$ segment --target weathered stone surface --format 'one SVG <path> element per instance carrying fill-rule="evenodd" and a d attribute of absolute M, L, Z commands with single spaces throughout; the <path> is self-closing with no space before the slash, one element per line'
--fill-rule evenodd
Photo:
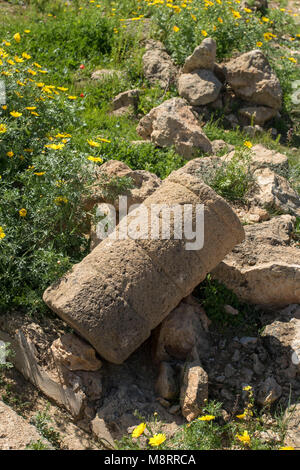
<path fill-rule="evenodd" d="M 141 119 L 137 128 L 137 133 L 144 139 L 150 140 L 158 146 L 162 147 L 166 147 L 174 145 L 177 152 L 186 158 L 190 159 L 197 150 L 202 150 L 205 152 L 211 152 L 212 148 L 209 140 L 205 135 L 191 109 L 188 105 L 186 101 L 180 98 L 173 98 L 164 102 L 160 105 L 152 110 L 145 116 Z"/>
<path fill-rule="evenodd" d="M 119 71 L 121 70 L 107 69 L 100 69 L 95 71 L 94 71 L 91 76 L 92 80 L 107 80 L 113 78 L 111 77 L 116 77 L 121 78 L 124 72 Z"/>
<path fill-rule="evenodd" d="M 112 105 L 114 112 L 127 112 L 129 107 L 131 107 L 135 110 L 137 107 L 139 98 L 140 90 L 138 89 L 134 89 L 132 90 L 128 90 L 117 95 L 113 100 Z"/>
<path fill-rule="evenodd" d="M 6 320 L 4 315 L 2 318 L 0 334 L 0 340 L 9 343 L 15 355 L 10 359 L 16 369 L 29 381 L 51 399 L 68 410 L 73 417 L 80 418 L 83 414 L 88 402 L 90 403 L 94 400 L 99 400 L 102 394 L 102 379 L 101 372 L 83 371 L 72 371 L 68 369 L 61 363 L 55 362 L 50 349 L 51 342 L 51 337 L 55 336 L 52 330 L 51 334 L 46 333 L 40 326 L 35 323 L 22 322 L 22 317 L 17 315 L 12 321 Z M 11 321 L 16 325 L 20 325 L 20 327 L 10 327 Z"/>
<path fill-rule="evenodd" d="M 158 328 L 154 335 L 154 358 L 156 362 L 169 360 L 173 358 L 185 360 L 193 349 L 198 346 L 203 350 L 208 350 L 208 344 L 207 329 L 209 322 L 204 311 L 198 303 L 192 305 L 182 301 L 176 309 L 171 312 Z"/>
<path fill-rule="evenodd" d="M 185 73 L 181 75 L 178 80 L 178 92 L 180 96 L 184 98 L 193 106 L 198 106 L 205 105 L 212 102 L 216 100 L 218 96 L 221 89 L 222 85 L 211 70 L 195 70 L 191 73 Z"/>
<path fill-rule="evenodd" d="M 60 337 L 51 344 L 51 349 L 55 362 L 64 365 L 68 369 L 72 371 L 80 370 L 89 371 L 96 371 L 100 369 L 102 365 L 101 361 L 96 358 L 95 351 L 88 343 L 71 333 L 69 333 Z"/>
<path fill-rule="evenodd" d="M 239 220 L 227 203 L 198 178 L 190 175 L 173 172 L 152 195 L 145 200 L 143 207 L 150 209 L 153 204 L 165 204 L 170 207 L 175 204 L 204 204 L 204 247 L 200 248 L 201 244 L 195 249 L 186 249 L 186 239 L 174 239 L 174 223 L 171 228 L 170 239 L 152 239 L 149 229 L 160 222 L 161 216 L 152 214 L 152 224 L 147 221 L 148 212 L 143 220 L 139 219 L 139 239 L 126 238 L 126 226 L 136 223 L 137 214 L 131 213 L 123 219 L 113 234 L 105 240 L 59 281 L 47 289 L 44 294 L 44 302 L 94 346 L 98 353 L 111 362 L 121 363 L 149 337 L 151 331 L 177 306 L 181 299 L 187 296 L 224 257 L 235 245 L 243 240 L 244 232 Z M 118 234 L 125 235 L 125 239 L 113 239 Z M 190 220 L 195 226 L 196 222 L 194 213 Z"/>
<path fill-rule="evenodd" d="M 285 416 L 286 431 L 285 438 L 285 443 L 284 441 L 285 446 L 289 446 L 293 447 L 298 450 L 300 449 L 300 403 L 297 404 L 289 406 L 291 407 L 286 411 Z"/>
<path fill-rule="evenodd" d="M 103 418 L 99 417 L 98 413 L 95 418 L 92 420 L 91 425 L 91 429 L 93 433 L 97 438 L 104 446 L 105 447 L 109 449 L 114 449 L 115 447 L 114 439 L 113 438 Z"/>
<path fill-rule="evenodd" d="M 277 210 L 281 212 L 288 213 L 300 217 L 300 196 L 290 185 L 287 179 L 268 168 L 262 168 L 264 169 L 259 169 L 254 172 L 254 176 L 256 183 L 256 188 L 251 196 L 250 201 L 259 206 Z"/>
<path fill-rule="evenodd" d="M 169 363 L 165 362 L 161 362 L 159 368 L 159 372 L 157 380 L 155 385 L 155 389 L 158 395 L 163 398 L 169 400 L 175 399 L 179 391 L 179 387 L 175 376 L 175 372 L 173 368 Z"/>
<path fill-rule="evenodd" d="M 168 53 L 161 42 L 153 40 L 148 40 L 146 44 L 146 51 L 143 57 L 143 71 L 145 78 L 149 80 L 150 83 L 157 83 L 163 88 L 168 86 L 175 81 L 177 73 L 177 69 Z"/>
<path fill-rule="evenodd" d="M 198 69 L 202 69 L 213 70 L 214 68 L 216 56 L 216 43 L 214 39 L 210 38 L 205 38 L 200 45 L 196 47 L 191 56 L 187 58 L 183 67 L 183 73 L 189 73 L 193 71 Z"/>
<path fill-rule="evenodd" d="M 282 92 L 279 81 L 275 74 L 271 68 L 268 61 L 264 55 L 260 50 L 252 50 L 252 51 L 242 54 L 236 58 L 231 59 L 226 65 L 226 77 L 229 84 L 237 95 L 249 102 L 270 107 L 279 110 L 282 102 Z"/>
<path fill-rule="evenodd" d="M 274 377 L 268 377 L 261 385 L 258 392 L 257 398 L 257 402 L 262 406 L 266 406 L 270 405 L 280 398 L 281 394 L 282 394 L 282 390 L 281 386 L 277 383 Z"/>
<path fill-rule="evenodd" d="M 300 302 L 300 257 L 298 248 L 289 245 L 295 221 L 294 217 L 287 215 L 283 215 L 262 223 L 245 226 L 246 238 L 244 243 L 236 247 L 212 272 L 213 277 L 224 283 L 228 288 L 232 290 L 242 299 L 250 303 L 270 306 L 274 305 L 281 306 Z"/>
<path fill-rule="evenodd" d="M 181 408 L 183 416 L 190 422 L 198 417 L 208 397 L 208 377 L 206 373 L 199 362 L 195 360 L 195 362 L 186 363 L 184 372 L 183 381 L 181 388 L 180 397 Z"/>
<path fill-rule="evenodd" d="M 218 139 L 211 142 L 212 147 L 212 151 L 214 155 L 221 151 L 225 150 L 229 152 L 234 150 L 234 146 L 225 142 L 225 141 L 221 139 Z"/>
<path fill-rule="evenodd" d="M 96 204 L 105 204 L 109 203 L 114 205 L 118 210 L 119 198 L 112 200 L 108 200 L 107 196 L 103 191 L 102 177 L 107 178 L 107 182 L 113 182 L 113 179 L 125 177 L 130 179 L 132 183 L 132 188 L 123 191 L 122 195 L 127 196 L 127 201 L 128 207 L 134 204 L 140 204 L 160 186 L 161 182 L 160 178 L 154 174 L 144 170 L 132 170 L 123 162 L 116 160 L 110 160 L 101 165 L 98 171 L 95 183 L 93 184 L 92 193 L 87 200 L 84 201 L 85 207 L 88 211 Z"/>
<path fill-rule="evenodd" d="M 277 110 L 269 107 L 263 106 L 251 106 L 253 107 L 248 106 L 250 107 L 245 107 L 238 110 L 239 115 L 245 118 L 251 123 L 263 126 L 265 123 L 274 117 L 278 114 Z"/>
<path fill-rule="evenodd" d="M 27 445 L 34 442 L 41 441 L 48 449 L 52 448 L 51 444 L 39 434 L 36 428 L 32 425 L 28 423 L 19 415 L 15 411 L 0 400 L 0 450 L 25 450 Z"/>
<path fill-rule="evenodd" d="M 251 148 L 251 167 L 254 169 L 268 167 L 276 171 L 280 170 L 281 171 L 286 171 L 288 168 L 288 159 L 286 155 L 280 153 L 273 150 L 268 149 L 261 144 L 257 144 Z"/>
<path fill-rule="evenodd" d="M 269 347 L 277 357 L 282 354 L 282 351 L 285 350 L 285 354 L 287 361 L 287 363 L 294 367 L 295 371 L 300 371 L 300 307 L 298 311 L 299 315 L 299 318 L 292 318 L 288 321 L 281 321 L 277 320 L 266 326 L 263 332 L 263 336 L 269 340 Z"/>

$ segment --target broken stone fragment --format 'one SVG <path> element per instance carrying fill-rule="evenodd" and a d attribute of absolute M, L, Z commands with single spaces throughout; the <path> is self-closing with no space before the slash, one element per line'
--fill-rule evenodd
<path fill-rule="evenodd" d="M 279 81 L 273 70 L 272 70 L 266 57 L 260 50 L 253 50 L 232 59 L 225 64 L 227 81 L 237 95 L 250 103 L 267 106 L 276 110 L 280 109 L 282 102 L 282 92 Z"/>
<path fill-rule="evenodd" d="M 198 346 L 204 354 L 209 349 L 208 340 L 207 325 L 209 321 L 202 307 L 198 304 L 191 305 L 182 301 L 177 308 L 172 311 L 155 331 L 153 340 L 154 358 L 155 362 L 165 361 L 173 359 L 185 360 L 194 348 Z"/>
<path fill-rule="evenodd" d="M 212 149 L 211 144 L 209 140 L 204 133 L 197 119 L 193 113 L 191 108 L 186 101 L 181 98 L 173 98 L 164 102 L 157 107 L 152 109 L 148 114 L 141 119 L 137 128 L 137 133 L 144 139 L 148 139 L 156 145 L 160 147 L 168 147 L 174 145 L 177 152 L 184 157 L 190 159 L 197 151 L 201 150 L 205 152 L 211 153 Z"/>
<path fill-rule="evenodd" d="M 238 110 L 239 115 L 245 118 L 251 123 L 255 125 L 255 124 L 263 126 L 265 123 L 274 117 L 278 114 L 277 110 L 269 107 L 263 106 L 254 106 L 250 107 L 244 107 Z"/>
<path fill-rule="evenodd" d="M 258 169 L 253 173 L 256 183 L 256 188 L 249 199 L 253 203 L 257 205 L 282 212 L 291 214 L 300 217 L 300 196 L 290 185 L 287 179 L 268 168 L 264 168 L 262 169 Z"/>
<path fill-rule="evenodd" d="M 208 376 L 202 367 L 199 361 L 195 361 L 186 363 L 184 371 L 183 380 L 180 393 L 180 401 L 182 413 L 189 423 L 190 422 L 199 416 L 204 405 L 208 397 Z"/>
<path fill-rule="evenodd" d="M 187 58 L 183 67 L 183 73 L 189 73 L 199 69 L 213 70 L 214 68 L 216 56 L 216 43 L 214 39 L 210 38 L 205 38 L 200 45 L 196 47 L 191 56 Z"/>
<path fill-rule="evenodd" d="M 185 73 L 181 75 L 178 80 L 178 92 L 180 96 L 188 101 L 190 105 L 195 106 L 199 106 L 208 104 L 213 102 L 217 99 L 222 86 L 222 85 L 211 70 L 195 70 L 191 73 Z"/>
<path fill-rule="evenodd" d="M 174 399 L 178 395 L 179 389 L 177 381 L 175 376 L 175 372 L 173 368 L 169 363 L 165 362 L 161 362 L 159 368 L 159 372 L 157 380 L 155 386 L 156 391 L 159 396 L 165 399 L 170 400 Z"/>
<path fill-rule="evenodd" d="M 51 351 L 56 362 L 63 365 L 68 369 L 72 371 L 80 370 L 89 371 L 96 371 L 100 369 L 102 365 L 101 361 L 96 358 L 95 351 L 90 345 L 83 340 L 71 333 L 62 336 L 53 342 L 51 346 Z"/>
<path fill-rule="evenodd" d="M 146 42 L 146 51 L 142 58 L 143 64 L 143 72 L 145 77 L 149 82 L 154 84 L 157 83 L 163 88 L 167 87 L 175 81 L 177 73 L 177 69 L 162 43 L 151 39 Z"/>
<path fill-rule="evenodd" d="M 282 393 L 282 389 L 280 385 L 278 384 L 274 378 L 275 377 L 268 377 L 261 385 L 258 391 L 257 398 L 257 402 L 262 406 L 268 406 L 275 402 L 275 401 L 279 399 Z"/>
<path fill-rule="evenodd" d="M 120 79 L 124 73 L 125 72 L 119 71 L 121 70 L 107 69 L 101 69 L 93 72 L 91 76 L 92 80 L 106 80 L 114 78 L 116 78 L 116 77 Z"/>
<path fill-rule="evenodd" d="M 268 306 L 282 306 L 294 303 L 300 303 L 300 260 L 299 249 L 289 245 L 295 222 L 295 218 L 288 215 L 283 215 L 262 223 L 245 226 L 246 239 L 243 243 L 235 248 L 212 272 L 213 277 L 223 283 L 230 289 L 234 291 L 239 298 L 246 302 Z"/>
<path fill-rule="evenodd" d="M 128 111 L 131 106 L 133 110 L 136 110 L 138 104 L 140 91 L 139 89 L 134 89 L 132 90 L 128 90 L 119 94 L 114 98 L 112 103 L 113 111 L 114 113 L 118 112 L 119 113 L 123 113 Z"/>
<path fill-rule="evenodd" d="M 152 330 L 158 326 L 183 298 L 189 295 L 193 290 L 236 244 L 244 239 L 244 231 L 237 217 L 228 204 L 198 177 L 174 171 L 162 184 L 143 204 L 147 217 L 132 213 L 123 218 L 116 230 L 60 280 L 46 290 L 43 297 L 46 304 L 70 325 L 95 348 L 98 353 L 110 362 L 121 363 L 149 337 Z M 167 208 L 176 205 L 190 204 L 195 209 L 188 220 L 200 235 L 203 227 L 204 244 L 193 245 L 186 249 L 188 240 L 183 233 L 183 238 L 173 237 L 177 232 L 176 224 L 182 225 L 182 211 L 174 216 L 174 220 L 170 228 L 170 239 L 151 237 L 153 224 L 160 226 L 162 213 L 152 214 L 152 225 L 148 220 L 148 212 L 156 204 L 165 204 Z M 196 204 L 204 204 L 204 225 L 197 223 L 196 214 Z M 134 227 L 138 219 L 139 237 L 128 238 L 127 227 Z"/>

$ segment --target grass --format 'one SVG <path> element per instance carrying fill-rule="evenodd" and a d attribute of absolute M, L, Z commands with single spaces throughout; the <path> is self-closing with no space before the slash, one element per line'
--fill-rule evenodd
<path fill-rule="evenodd" d="M 231 5 L 207 2 L 206 8 L 193 2 L 177 11 L 164 4 L 153 5 L 147 1 L 126 0 L 116 3 L 105 0 L 101 3 L 77 0 L 68 5 L 61 1 L 36 0 L 29 2 L 1 2 L 1 6 L 6 12 L 6 21 L 0 24 L 0 36 L 4 41 L 1 47 L 11 60 L 25 52 L 32 57 L 11 66 L 3 59 L 5 78 L 9 105 L 7 111 L 0 108 L 1 118 L 7 128 L 5 133 L 0 134 L 0 188 L 1 192 L 0 225 L 4 236 L 0 241 L 4 249 L 0 255 L 0 311 L 5 312 L 17 308 L 31 314 L 48 312 L 41 299 L 42 291 L 88 252 L 88 243 L 81 224 L 86 217 L 82 209 L 81 198 L 85 196 L 93 176 L 94 166 L 86 159 L 90 155 L 104 162 L 113 158 L 124 162 L 134 169 L 149 170 L 164 179 L 173 170 L 183 166 L 186 161 L 171 148 L 163 149 L 155 148 L 152 144 L 132 145 L 131 141 L 138 139 L 136 128 L 139 118 L 161 103 L 177 94 L 175 86 L 163 91 L 159 86 L 151 86 L 143 80 L 142 71 L 143 39 L 145 35 L 144 19 L 151 20 L 146 36 L 163 40 L 174 60 L 179 64 L 207 34 L 215 38 L 218 45 L 218 60 L 223 60 L 235 53 L 251 49 L 261 40 L 262 50 L 267 55 L 280 79 L 284 92 L 284 107 L 281 118 L 273 121 L 279 132 L 275 142 L 268 133 L 252 139 L 252 143 L 260 142 L 270 148 L 285 152 L 289 155 L 291 164 L 290 178 L 295 188 L 299 188 L 299 158 L 291 149 L 298 143 L 297 110 L 291 106 L 292 82 L 297 78 L 299 69 L 288 57 L 298 41 L 293 17 L 286 12 L 271 9 L 266 14 L 268 21 L 263 21 L 260 13 L 251 13 L 243 10 L 238 18 Z M 231 201 L 242 200 L 251 183 L 251 177 L 240 160 L 209 174 L 209 182 L 218 193 Z M 242 149 L 247 136 L 237 129 L 224 129 L 221 110 L 203 127 L 210 140 L 221 139 Z M 115 95 L 130 88 L 139 88 L 141 92 L 137 113 L 120 116 L 110 115 L 110 104 Z M 123 75 L 97 81 L 91 79 L 92 72 L 100 68 L 119 69 Z M 39 81 L 56 88 L 57 96 L 48 88 L 35 87 Z M 64 148 L 57 150 L 44 149 L 49 144 L 61 145 L 64 139 Z M 36 106 L 38 100 L 38 117 L 23 108 Z M 11 118 L 11 110 L 22 111 L 21 118 Z M 272 31 L 276 38 L 264 40 L 264 33 Z M 68 139 L 56 138 L 57 134 L 69 134 Z M 27 209 L 26 217 L 20 216 L 20 209 Z M 92 148 L 88 143 L 89 139 L 98 144 Z M 20 42 L 13 39 L 16 33 L 20 34 Z M 111 141 L 105 143 L 97 138 Z M 294 132 L 286 133 L 292 127 Z"/>
<path fill-rule="evenodd" d="M 259 411 L 255 409 L 252 389 L 250 387 L 242 393 L 246 393 L 245 408 L 240 414 L 230 415 L 224 415 L 221 402 L 209 401 L 202 410 L 202 414 L 191 422 L 180 427 L 176 434 L 169 438 L 161 429 L 161 423 L 156 413 L 149 421 L 140 416 L 141 423 L 140 428 L 134 428 L 144 430 L 137 438 L 132 434 L 124 437 L 116 443 L 116 449 L 121 450 L 219 450 L 278 450 L 283 446 L 285 427 L 282 417 L 282 413 L 278 411 L 272 424 L 266 425 L 264 414 L 264 410 Z M 151 437 L 160 436 L 158 442 L 163 441 L 158 445 L 152 445 Z M 275 438 L 265 439 L 262 434 L 270 431 Z"/>

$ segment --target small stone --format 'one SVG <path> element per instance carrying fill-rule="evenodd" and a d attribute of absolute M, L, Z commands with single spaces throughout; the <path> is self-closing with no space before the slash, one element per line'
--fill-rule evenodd
<path fill-rule="evenodd" d="M 244 346 L 255 345 L 257 343 L 258 339 L 257 337 L 249 337 L 245 336 L 240 339 L 240 343 Z"/>
<path fill-rule="evenodd" d="M 176 381 L 174 371 L 171 365 L 166 362 L 161 362 L 159 370 L 159 374 L 156 383 L 155 388 L 158 395 L 165 399 L 170 400 L 174 399 L 177 395 L 179 391 L 177 382 Z"/>
<path fill-rule="evenodd" d="M 279 385 L 273 377 L 268 377 L 261 385 L 258 392 L 257 398 L 257 402 L 262 406 L 266 406 L 270 405 L 280 398 L 280 397 L 282 393 L 282 389 L 280 385 Z"/>
<path fill-rule="evenodd" d="M 215 65 L 216 53 L 216 43 L 214 39 L 210 38 L 205 38 L 200 45 L 196 47 L 191 56 L 187 58 L 183 67 L 183 73 L 189 73 L 195 70 L 200 69 L 213 70 Z"/>
<path fill-rule="evenodd" d="M 227 314 L 235 316 L 239 315 L 239 311 L 236 309 L 229 305 L 225 305 L 224 308 L 224 310 Z"/>
<path fill-rule="evenodd" d="M 205 402 L 208 398 L 208 377 L 206 373 L 199 362 L 197 361 L 190 363 L 186 363 L 184 373 L 183 382 L 181 387 L 180 398 L 181 409 L 183 415 L 189 422 L 196 418 L 200 414 Z"/>
<path fill-rule="evenodd" d="M 82 370 L 87 371 L 96 371 L 100 369 L 102 365 L 102 362 L 96 358 L 95 351 L 90 345 L 83 340 L 73 334 L 69 333 L 60 337 L 52 343 L 51 350 L 55 361 L 64 365 L 68 369 L 72 371 Z"/>

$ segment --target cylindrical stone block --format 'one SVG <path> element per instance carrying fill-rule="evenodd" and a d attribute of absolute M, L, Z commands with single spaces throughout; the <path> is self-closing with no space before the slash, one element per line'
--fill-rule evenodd
<path fill-rule="evenodd" d="M 201 282 L 212 269 L 218 265 L 233 247 L 244 240 L 244 231 L 238 218 L 229 205 L 198 177 L 194 175 L 186 174 L 181 170 L 173 172 L 153 194 L 144 201 L 144 205 L 153 218 L 141 219 L 139 239 L 113 239 L 113 234 L 100 243 L 96 248 L 59 281 L 48 288 L 43 297 L 46 304 L 82 336 L 91 343 L 102 357 L 113 363 L 123 363 L 150 335 L 152 330 Z M 153 216 L 151 209 L 158 204 L 169 206 L 191 204 L 194 210 L 189 216 L 194 230 L 202 228 L 196 226 L 196 205 L 204 204 L 204 247 L 194 250 L 186 250 L 187 239 L 174 239 L 175 213 L 169 239 L 149 239 L 152 223 L 162 223 L 162 213 Z M 126 224 L 130 224 L 134 219 L 134 215 L 129 213 L 116 228 L 118 234 L 126 232 Z M 143 238 L 148 234 L 148 239 Z"/>

